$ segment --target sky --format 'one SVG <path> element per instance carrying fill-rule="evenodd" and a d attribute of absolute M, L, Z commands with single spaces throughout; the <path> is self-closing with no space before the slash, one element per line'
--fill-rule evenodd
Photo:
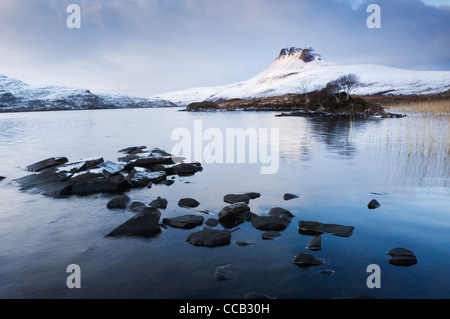
<path fill-rule="evenodd" d="M 85 88 L 95 93 L 117 93 L 145 97 L 188 88 L 229 84 L 250 79 L 273 62 L 283 47 L 312 47 L 326 60 L 338 64 L 376 64 L 414 70 L 450 70 L 450 0 L 222 0 L 0 0 L 0 73 L 36 85 L 56 85 Z M 366 22 L 368 17 L 367 6 L 372 3 L 381 6 L 381 29 L 368 29 Z M 81 28 L 68 28 L 66 22 L 71 13 L 65 11 L 70 4 L 78 4 L 81 9 Z"/>

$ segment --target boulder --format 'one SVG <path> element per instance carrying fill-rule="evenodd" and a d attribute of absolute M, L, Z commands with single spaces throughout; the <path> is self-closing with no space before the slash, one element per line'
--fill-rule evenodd
<path fill-rule="evenodd" d="M 261 237 L 264 240 L 272 240 L 277 237 L 281 236 L 281 233 L 277 231 L 266 231 L 268 232 L 264 232 Z"/>
<path fill-rule="evenodd" d="M 225 203 L 233 204 L 241 202 L 243 202 L 247 204 L 249 204 L 250 198 L 248 194 L 226 194 L 223 199 Z"/>
<path fill-rule="evenodd" d="M 305 252 L 300 252 L 300 253 L 296 255 L 292 261 L 295 264 L 300 267 L 308 267 L 320 265 L 325 263 L 323 259 L 316 257 L 309 253 Z"/>
<path fill-rule="evenodd" d="M 325 232 L 336 236 L 343 237 L 350 237 L 352 234 L 354 230 L 354 227 L 352 226 L 348 226 L 333 224 L 324 224 L 324 228 Z"/>
<path fill-rule="evenodd" d="M 195 246 L 213 247 L 229 245 L 231 240 L 231 231 L 227 230 L 214 230 L 209 228 L 205 228 L 198 232 L 193 233 L 187 236 L 185 240 L 191 244 Z"/>
<path fill-rule="evenodd" d="M 123 195 L 111 199 L 107 204 L 107 208 L 112 209 L 121 209 L 126 208 L 127 205 L 130 200 L 130 199 L 127 195 Z"/>
<path fill-rule="evenodd" d="M 251 199 L 255 199 L 261 197 L 261 194 L 257 192 L 251 192 L 243 194 L 246 195 Z"/>
<path fill-rule="evenodd" d="M 283 197 L 284 200 L 289 200 L 294 199 L 300 197 L 297 195 L 289 193 L 285 193 Z"/>
<path fill-rule="evenodd" d="M 159 195 L 156 199 L 151 202 L 150 202 L 149 206 L 152 207 L 156 208 L 165 209 L 167 208 L 168 203 L 167 199 L 163 198 L 162 199 Z"/>
<path fill-rule="evenodd" d="M 143 202 L 135 201 L 132 201 L 128 207 L 128 210 L 135 212 L 138 212 L 144 208 L 147 207 Z"/>
<path fill-rule="evenodd" d="M 388 251 L 387 254 L 391 256 L 388 261 L 390 265 L 391 264 L 397 266 L 401 266 L 408 267 L 418 263 L 416 262 L 418 262 L 417 258 L 413 252 L 407 249 L 403 248 L 395 248 Z"/>
<path fill-rule="evenodd" d="M 270 209 L 269 216 L 254 216 L 250 221 L 253 227 L 260 230 L 269 231 L 282 231 L 288 227 L 290 223 L 293 216 L 288 210 L 278 207 Z"/>
<path fill-rule="evenodd" d="M 299 233 L 303 235 L 310 235 L 315 236 L 323 234 L 325 231 L 324 224 L 319 222 L 313 221 L 299 221 L 298 225 Z"/>
<path fill-rule="evenodd" d="M 53 157 L 35 163 L 27 166 L 26 169 L 29 171 L 36 172 L 55 166 L 64 164 L 68 162 L 68 159 L 65 157 Z"/>
<path fill-rule="evenodd" d="M 185 215 L 181 216 L 172 218 L 164 218 L 163 220 L 163 224 L 173 227 L 177 228 L 188 229 L 192 229 L 203 224 L 204 220 L 204 217 L 196 215 Z"/>
<path fill-rule="evenodd" d="M 285 216 L 289 218 L 293 218 L 295 216 L 287 210 L 283 208 L 279 207 L 275 207 L 270 209 L 268 214 L 271 216 Z"/>
<path fill-rule="evenodd" d="M 369 209 L 375 209 L 380 207 L 381 206 L 379 202 L 375 199 L 374 199 L 370 201 L 368 205 L 367 205 Z"/>
<path fill-rule="evenodd" d="M 228 265 L 218 266 L 216 269 L 214 273 L 214 279 L 217 281 L 221 281 L 232 280 L 235 272 L 232 264 L 226 264 Z"/>
<path fill-rule="evenodd" d="M 152 236 L 160 231 L 159 225 L 159 221 L 161 214 L 159 210 L 155 208 L 145 207 L 141 211 L 106 235 L 106 237 L 134 236 Z"/>
<path fill-rule="evenodd" d="M 131 183 L 127 180 L 121 175 L 111 175 L 113 176 L 96 178 L 83 182 L 75 183 L 72 187 L 71 193 L 74 195 L 88 195 L 98 193 L 122 193 L 128 190 L 132 187 Z"/>
<path fill-rule="evenodd" d="M 145 187 L 149 185 L 151 183 L 157 182 L 166 179 L 166 173 L 163 171 L 159 171 L 155 172 L 144 170 L 137 168 L 139 169 L 134 169 L 128 173 L 127 180 L 128 178 L 131 182 L 133 187 Z"/>
<path fill-rule="evenodd" d="M 210 227 L 215 227 L 219 224 L 219 220 L 212 218 L 210 218 L 206 220 L 205 225 L 209 226 Z"/>
<path fill-rule="evenodd" d="M 321 235 L 317 235 L 319 236 L 316 236 L 311 240 L 308 242 L 307 247 L 310 250 L 317 251 L 322 249 L 322 240 Z"/>
<path fill-rule="evenodd" d="M 310 235 L 315 236 L 320 235 L 324 233 L 328 233 L 336 236 L 343 237 L 350 237 L 354 230 L 354 226 L 347 226 L 335 224 L 324 224 L 319 222 L 313 221 L 300 221 L 298 226 L 300 234 L 305 235 Z"/>
<path fill-rule="evenodd" d="M 284 215 L 280 215 L 282 216 L 254 216 L 250 221 L 253 227 L 254 227 L 259 230 L 268 231 L 282 231 L 288 227 L 291 221 L 292 220 Z"/>
<path fill-rule="evenodd" d="M 238 202 L 225 207 L 219 212 L 218 217 L 219 215 L 219 220 L 226 220 L 235 219 L 237 218 L 244 213 L 246 213 L 250 212 L 250 209 L 245 202 Z"/>
<path fill-rule="evenodd" d="M 200 204 L 197 200 L 190 198 L 183 198 L 179 200 L 178 205 L 181 207 L 187 207 L 194 208 L 199 206 Z"/>

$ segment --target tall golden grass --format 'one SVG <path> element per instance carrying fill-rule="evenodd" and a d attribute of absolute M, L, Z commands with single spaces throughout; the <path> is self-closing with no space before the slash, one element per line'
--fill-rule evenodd
<path fill-rule="evenodd" d="M 409 114 L 407 113 L 418 114 L 450 114 L 450 100 L 442 100 L 438 101 L 431 101 L 413 102 L 402 104 L 390 104 L 386 105 L 385 110 L 403 113 Z"/>

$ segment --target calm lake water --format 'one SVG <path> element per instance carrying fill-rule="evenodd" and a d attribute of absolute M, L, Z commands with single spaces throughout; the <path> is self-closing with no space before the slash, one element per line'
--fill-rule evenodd
<path fill-rule="evenodd" d="M 277 117 L 271 112 L 186 113 L 175 109 L 109 110 L 0 114 L 0 175 L 8 177 L 0 182 L 0 298 L 243 298 L 247 292 L 261 292 L 276 298 L 327 298 L 372 295 L 378 298 L 450 298 L 450 186 L 449 161 L 450 151 L 449 114 L 433 115 L 410 114 L 407 118 L 352 121 L 317 120 L 295 117 Z M 193 197 L 201 203 L 200 207 L 216 214 L 224 207 L 223 196 L 228 193 L 259 192 L 262 196 L 249 202 L 253 213 L 265 216 L 271 207 L 283 207 L 295 215 L 289 227 L 273 240 L 261 240 L 261 232 L 245 222 L 232 235 L 232 244 L 223 247 L 209 248 L 192 246 L 183 239 L 189 234 L 202 228 L 183 230 L 169 227 L 153 238 L 104 238 L 107 233 L 135 214 L 126 210 L 108 210 L 106 204 L 112 196 L 107 194 L 59 199 L 23 192 L 13 180 L 29 174 L 25 169 L 27 165 L 49 157 L 66 156 L 70 161 L 97 156 L 116 162 L 122 148 L 139 145 L 160 147 L 170 152 L 176 141 L 171 140 L 172 130 L 181 127 L 193 130 L 195 120 L 202 120 L 203 128 L 218 128 L 224 132 L 228 128 L 280 128 L 280 168 L 274 175 L 260 175 L 261 164 L 203 164 L 204 170 L 191 177 L 176 177 L 173 186 L 157 185 L 150 188 L 134 189 L 127 193 L 131 199 L 148 203 L 158 196 L 167 198 L 169 205 L 162 213 L 162 218 L 198 212 L 176 206 L 181 197 Z M 346 238 L 326 234 L 322 236 L 323 249 L 312 254 L 325 260 L 325 265 L 302 269 L 291 262 L 295 255 L 304 250 L 311 237 L 298 234 L 298 223 L 301 219 L 354 226 L 353 236 Z M 394 247 L 403 247 L 415 252 L 419 263 L 410 267 L 399 267 L 389 264 L 386 252 Z M 81 268 L 81 289 L 67 289 L 68 264 L 78 264 Z M 369 264 L 378 264 L 381 269 L 381 289 L 369 289 L 366 284 Z M 213 276 L 216 267 L 231 263 L 236 271 L 232 281 L 216 281 Z M 376 198 L 382 207 L 369 211 L 367 203 Z M 299 194 L 299 198 L 283 201 L 283 193 Z M 334 269 L 334 275 L 323 275 L 319 270 Z M 238 246 L 235 241 L 249 241 L 249 246 Z"/>

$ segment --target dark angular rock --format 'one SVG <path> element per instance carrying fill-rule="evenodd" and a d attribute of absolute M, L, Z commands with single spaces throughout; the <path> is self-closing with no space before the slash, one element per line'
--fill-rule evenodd
<path fill-rule="evenodd" d="M 270 209 L 268 214 L 271 216 L 278 216 L 278 217 L 283 215 L 289 218 L 293 218 L 295 216 L 287 210 L 283 208 L 279 207 L 275 207 Z"/>
<path fill-rule="evenodd" d="M 288 227 L 291 221 L 292 220 L 284 215 L 280 215 L 282 216 L 257 216 L 253 217 L 250 221 L 253 227 L 254 227 L 259 230 L 268 231 L 282 231 Z"/>
<path fill-rule="evenodd" d="M 268 232 L 264 232 L 261 237 L 262 237 L 263 240 L 272 240 L 277 237 L 281 236 L 281 233 L 277 231 L 266 231 Z"/>
<path fill-rule="evenodd" d="M 185 240 L 191 244 L 195 246 L 215 247 L 229 245 L 231 240 L 231 231 L 227 230 L 214 230 L 209 228 L 205 228 L 201 231 L 197 232 L 191 234 L 187 236 Z"/>
<path fill-rule="evenodd" d="M 27 166 L 27 170 L 30 171 L 34 172 L 38 172 L 44 169 L 49 168 L 55 166 L 64 164 L 68 162 L 68 159 L 65 157 L 53 157 L 35 163 Z"/>
<path fill-rule="evenodd" d="M 75 183 L 72 187 L 71 193 L 74 195 L 88 195 L 96 193 L 122 193 L 125 191 L 130 189 L 132 185 L 121 175 L 112 175 L 114 176 L 96 178 L 83 182 Z"/>
<path fill-rule="evenodd" d="M 387 254 L 391 256 L 388 261 L 390 265 L 391 264 L 397 266 L 401 266 L 408 267 L 418 263 L 416 262 L 418 262 L 417 258 L 413 252 L 407 249 L 403 248 L 395 248 L 388 251 Z"/>
<path fill-rule="evenodd" d="M 324 264 L 324 260 L 320 258 L 318 258 L 309 253 L 305 252 L 301 252 L 297 255 L 296 255 L 292 261 L 295 264 L 300 267 L 306 267 L 315 266 L 319 265 Z"/>
<path fill-rule="evenodd" d="M 149 205 L 151 207 L 165 209 L 167 208 L 168 203 L 167 199 L 163 198 L 162 199 L 159 195 L 157 198 L 158 199 L 153 200 Z"/>
<path fill-rule="evenodd" d="M 144 208 L 137 214 L 128 220 L 106 235 L 106 237 L 135 236 L 152 236 L 160 231 L 159 225 L 159 221 L 161 214 L 158 209 L 146 207 Z"/>
<path fill-rule="evenodd" d="M 310 235 L 315 236 L 323 234 L 325 231 L 324 224 L 319 222 L 311 221 L 299 221 L 298 227 L 299 229 L 299 233 L 303 235 Z"/>
<path fill-rule="evenodd" d="M 316 236 L 311 240 L 308 242 L 307 247 L 309 249 L 315 251 L 321 250 L 322 248 L 322 240 L 321 235 L 317 235 L 319 236 Z"/>
<path fill-rule="evenodd" d="M 204 217 L 196 215 L 183 215 L 185 216 L 181 216 L 173 218 L 164 218 L 163 220 L 163 224 L 173 227 L 177 228 L 188 229 L 192 229 L 203 224 L 204 220 Z"/>
<path fill-rule="evenodd" d="M 245 194 L 226 194 L 223 199 L 225 203 L 233 204 L 241 202 L 243 202 L 247 204 L 249 203 L 250 199 L 249 195 Z"/>
<path fill-rule="evenodd" d="M 215 227 L 219 224 L 219 220 L 212 218 L 208 218 L 210 219 L 206 220 L 205 225 L 209 226 L 210 227 Z"/>
<path fill-rule="evenodd" d="M 336 236 L 343 237 L 350 237 L 352 234 L 354 230 L 354 227 L 352 226 L 348 226 L 333 224 L 324 224 L 324 228 L 325 232 Z"/>
<path fill-rule="evenodd" d="M 132 201 L 128 207 L 129 210 L 134 212 L 138 212 L 147 206 L 143 203 L 138 201 Z"/>
<path fill-rule="evenodd" d="M 299 197 L 299 196 L 294 194 L 286 193 L 285 195 L 284 193 L 283 199 L 285 200 L 289 200 L 294 199 Z"/>
<path fill-rule="evenodd" d="M 250 209 L 245 202 L 238 202 L 225 207 L 219 212 L 218 217 L 219 215 L 219 220 L 226 220 L 235 219 L 237 218 L 244 213 L 246 213 L 250 211 Z"/>
<path fill-rule="evenodd" d="M 375 209 L 380 207 L 381 206 L 379 202 L 376 200 L 374 199 L 370 201 L 368 205 L 368 208 L 371 209 Z"/>
<path fill-rule="evenodd" d="M 181 207 L 189 207 L 194 208 L 199 206 L 200 204 L 197 200 L 190 198 L 183 198 L 179 200 L 178 205 Z"/>
<path fill-rule="evenodd" d="M 261 197 L 261 194 L 257 192 L 248 192 L 250 193 L 245 193 L 245 195 L 246 195 L 251 199 L 255 199 Z"/>
<path fill-rule="evenodd" d="M 121 209 L 126 208 L 127 205 L 130 200 L 130 198 L 126 195 L 121 195 L 123 196 L 119 196 L 112 199 L 107 203 L 107 208 L 112 209 Z"/>
<path fill-rule="evenodd" d="M 232 264 L 226 264 L 228 265 L 218 266 L 216 269 L 214 273 L 214 279 L 217 281 L 221 281 L 232 280 L 235 274 L 235 272 Z"/>
<path fill-rule="evenodd" d="M 194 175 L 195 173 L 203 170 L 203 169 L 200 163 L 178 163 L 180 164 L 168 165 L 161 165 L 153 167 L 153 169 L 160 169 L 165 171 L 167 175 L 171 175 L 188 176 Z"/>
<path fill-rule="evenodd" d="M 145 187 L 149 185 L 150 183 L 154 183 L 159 182 L 166 179 L 166 175 L 164 171 L 159 171 L 155 172 L 149 171 L 145 171 L 133 169 L 129 173 L 127 177 L 128 181 L 129 179 L 133 186 L 134 187 Z"/>
<path fill-rule="evenodd" d="M 0 181 L 4 180 L 6 177 L 2 176 L 0 176 Z"/>

